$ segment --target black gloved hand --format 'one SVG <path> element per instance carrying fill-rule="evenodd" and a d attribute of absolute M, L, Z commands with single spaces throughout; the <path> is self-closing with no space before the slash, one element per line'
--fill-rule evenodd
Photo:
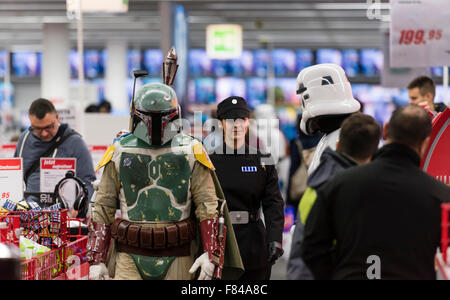
<path fill-rule="evenodd" d="M 268 243 L 270 244 L 268 245 L 269 249 L 269 254 L 268 259 L 267 261 L 273 265 L 276 261 L 277 259 L 283 255 L 284 251 L 282 248 L 282 246 L 279 242 L 273 241 Z"/>

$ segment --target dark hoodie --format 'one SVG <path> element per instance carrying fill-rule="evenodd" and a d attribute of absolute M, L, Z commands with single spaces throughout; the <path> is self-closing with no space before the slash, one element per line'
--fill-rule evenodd
<path fill-rule="evenodd" d="M 329 180 L 332 177 L 337 173 L 352 166 L 356 166 L 357 164 L 352 158 L 344 153 L 332 150 L 329 146 L 323 152 L 321 156 L 319 165 L 308 178 L 307 185 L 312 188 L 316 190 Z"/>

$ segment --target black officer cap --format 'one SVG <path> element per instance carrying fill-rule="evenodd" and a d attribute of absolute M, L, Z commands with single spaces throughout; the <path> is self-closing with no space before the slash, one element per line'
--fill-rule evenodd
<path fill-rule="evenodd" d="M 217 112 L 217 116 L 219 120 L 228 119 L 241 119 L 249 117 L 249 110 L 246 102 L 244 98 L 237 96 L 231 96 L 221 101 L 218 105 Z"/>

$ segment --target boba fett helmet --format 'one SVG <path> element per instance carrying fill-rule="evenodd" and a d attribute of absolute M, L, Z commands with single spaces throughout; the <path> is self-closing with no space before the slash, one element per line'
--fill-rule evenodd
<path fill-rule="evenodd" d="M 141 87 L 138 91 L 134 99 L 132 115 L 132 131 L 135 136 L 147 143 L 154 146 L 164 145 L 170 141 L 180 132 L 179 127 L 174 121 L 181 119 L 181 111 L 176 94 L 173 88 L 163 83 L 150 83 Z"/>

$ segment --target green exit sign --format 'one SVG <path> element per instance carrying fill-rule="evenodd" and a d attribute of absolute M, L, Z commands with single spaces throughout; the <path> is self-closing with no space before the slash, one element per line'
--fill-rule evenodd
<path fill-rule="evenodd" d="M 207 53 L 210 58 L 217 59 L 226 59 L 239 58 L 242 53 L 242 28 L 240 25 L 230 24 L 217 24 L 213 25 L 209 25 L 207 28 L 207 34 L 206 43 Z"/>

